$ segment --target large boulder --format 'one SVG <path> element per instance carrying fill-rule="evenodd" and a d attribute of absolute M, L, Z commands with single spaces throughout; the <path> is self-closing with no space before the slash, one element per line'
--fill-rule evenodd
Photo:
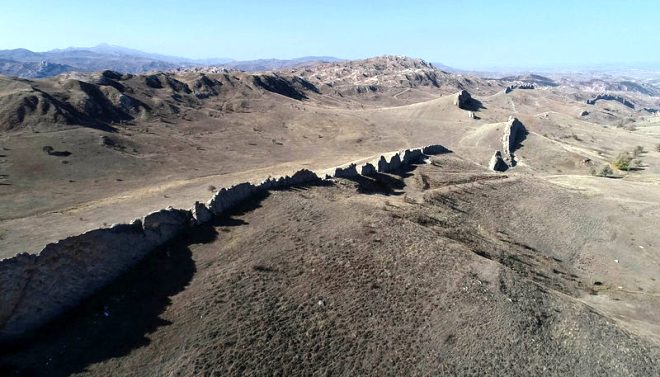
<path fill-rule="evenodd" d="M 461 109 L 469 109 L 470 103 L 472 99 L 470 94 L 465 90 L 461 90 L 461 91 L 455 94 L 454 103 L 454 105 L 460 108 Z"/>
<path fill-rule="evenodd" d="M 166 208 L 149 214 L 144 217 L 142 223 L 145 233 L 149 239 L 159 245 L 171 240 L 182 233 L 188 226 L 192 217 L 191 212 L 184 210 L 170 208 Z"/>
<path fill-rule="evenodd" d="M 502 157 L 501 151 L 497 150 L 491 158 L 489 164 L 489 169 L 493 171 L 495 171 L 502 172 L 507 170 L 508 166 Z"/>
<path fill-rule="evenodd" d="M 449 152 L 449 150 L 441 145 L 437 144 L 434 144 L 423 147 L 422 150 L 423 154 L 428 155 L 433 155 L 445 153 Z"/>

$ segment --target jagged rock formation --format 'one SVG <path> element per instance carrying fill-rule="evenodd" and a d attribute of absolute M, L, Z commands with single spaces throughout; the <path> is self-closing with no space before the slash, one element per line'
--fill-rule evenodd
<path fill-rule="evenodd" d="M 507 170 L 508 169 L 508 165 L 507 164 L 502 157 L 501 151 L 497 150 L 491 158 L 488 166 L 490 170 L 495 171 L 502 172 Z"/>
<path fill-rule="evenodd" d="M 360 174 L 364 176 L 372 176 L 376 174 L 378 172 L 377 171 L 374 165 L 370 163 L 366 163 L 360 167 Z"/>
<path fill-rule="evenodd" d="M 343 178 L 353 178 L 358 176 L 359 174 L 357 170 L 357 165 L 353 163 L 352 162 L 349 166 L 345 167 L 338 167 L 336 168 L 334 173 L 334 177 Z"/>
<path fill-rule="evenodd" d="M 535 89 L 535 85 L 532 83 L 522 83 L 517 85 L 513 88 L 518 89 Z"/>
<path fill-rule="evenodd" d="M 190 210 L 169 208 L 153 212 L 128 224 L 119 224 L 106 228 L 96 229 L 49 244 L 37 254 L 24 253 L 0 261 L 0 342 L 8 342 L 22 337 L 73 307 L 135 265 L 153 250 L 177 237 L 192 227 L 211 221 L 213 217 L 228 213 L 244 202 L 266 191 L 319 183 L 323 181 L 316 173 L 302 168 L 293 175 L 267 179 L 257 184 L 245 182 L 217 191 L 206 205 L 196 202 Z M 396 171 L 422 161 L 428 155 L 443 153 L 448 150 L 440 145 L 431 145 L 420 148 L 413 148 L 380 156 L 377 161 L 377 172 L 372 161 L 359 165 L 353 163 L 335 168 L 334 173 L 330 178 L 356 178 L 358 171 L 365 176 Z"/>
<path fill-rule="evenodd" d="M 511 166 L 515 165 L 514 153 L 519 144 L 523 139 L 526 133 L 526 130 L 523 124 L 517 118 L 510 116 L 508 121 L 505 127 L 504 132 L 502 139 L 503 154 L 504 158 L 508 161 Z"/>
<path fill-rule="evenodd" d="M 535 85 L 532 83 L 525 82 L 521 83 L 507 86 L 503 91 L 505 94 L 511 93 L 514 89 L 527 89 L 527 90 L 531 89 L 535 89 Z"/>
<path fill-rule="evenodd" d="M 212 212 L 202 203 L 196 201 L 191 210 L 191 215 L 195 225 L 205 224 L 211 220 L 213 216 Z"/>
<path fill-rule="evenodd" d="M 593 98 L 587 100 L 586 103 L 591 105 L 595 105 L 598 100 L 600 100 L 615 101 L 620 103 L 627 107 L 634 109 L 635 107 L 634 103 L 623 97 L 618 95 L 604 94 L 600 94 Z"/>
<path fill-rule="evenodd" d="M 456 94 L 454 100 L 454 105 L 460 108 L 461 109 L 469 109 L 469 106 L 472 99 L 471 95 L 465 90 L 462 90 Z"/>

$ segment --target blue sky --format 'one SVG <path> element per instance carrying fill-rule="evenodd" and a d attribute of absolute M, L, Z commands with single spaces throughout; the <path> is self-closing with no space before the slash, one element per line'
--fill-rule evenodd
<path fill-rule="evenodd" d="M 0 49 L 24 47 L 36 51 L 73 46 L 91 46 L 104 42 L 151 52 L 195 58 L 228 57 L 241 60 L 261 58 L 288 58 L 312 55 L 326 55 L 347 58 L 359 58 L 386 54 L 407 55 L 466 69 L 576 66 L 580 65 L 660 62 L 660 1 L 648 0 L 496 1 L 465 0 L 441 1 L 343 1 L 299 1 L 123 0 L 28 0 L 1 0 L 0 5 Z"/>

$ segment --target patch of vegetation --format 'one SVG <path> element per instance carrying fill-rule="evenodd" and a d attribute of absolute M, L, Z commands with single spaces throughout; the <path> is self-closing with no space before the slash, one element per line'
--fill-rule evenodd
<path fill-rule="evenodd" d="M 590 170 L 590 174 L 594 176 L 603 177 L 609 177 L 613 175 L 614 173 L 612 169 L 608 164 L 602 166 L 602 167 L 598 169 L 595 167 L 591 167 Z"/>
<path fill-rule="evenodd" d="M 656 151 L 659 152 L 660 152 L 660 144 L 657 144 L 656 147 Z"/>
<path fill-rule="evenodd" d="M 639 157 L 641 155 L 646 152 L 643 147 L 644 146 L 637 145 L 639 146 L 636 146 L 632 153 L 635 158 Z"/>
<path fill-rule="evenodd" d="M 639 169 L 643 165 L 643 161 L 639 157 L 646 152 L 642 146 L 638 146 L 631 152 L 626 152 L 620 153 L 612 163 L 615 168 L 622 171 L 627 171 Z"/>
<path fill-rule="evenodd" d="M 633 158 L 629 152 L 623 152 L 625 153 L 620 153 L 612 163 L 615 168 L 622 171 L 628 171 L 632 168 L 632 164 Z"/>

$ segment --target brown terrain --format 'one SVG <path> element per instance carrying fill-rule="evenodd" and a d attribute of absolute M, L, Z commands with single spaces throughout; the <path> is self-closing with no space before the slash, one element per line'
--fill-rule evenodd
<path fill-rule="evenodd" d="M 385 152 L 438 143 L 450 150 L 404 169 L 373 175 L 334 179 L 265 192 L 207 224 L 190 229 L 153 252 L 132 269 L 38 331 L 0 349 L 0 375 L 36 376 L 349 375 L 595 375 L 631 376 L 660 375 L 660 238 L 655 230 L 660 222 L 660 118 L 652 111 L 660 107 L 656 94 L 612 82 L 607 97 L 598 98 L 602 84 L 550 79 L 535 75 L 494 79 L 446 73 L 421 60 L 401 57 L 381 57 L 358 61 L 311 65 L 277 72 L 250 73 L 221 70 L 129 75 L 108 71 L 96 74 L 67 74 L 35 81 L 0 76 L 0 260 L 21 253 L 38 254 L 47 244 L 94 229 L 126 222 L 167 206 L 184 209 L 235 183 L 258 181 L 304 168 L 318 172 L 353 161 L 367 161 Z M 607 178 L 594 175 L 626 151 L 640 161 L 627 171 L 614 168 Z M 500 173 L 487 169 L 494 151 L 501 150 L 508 169 Z M 466 90 L 472 97 L 458 105 L 456 92 Z M 514 132 L 509 117 L 516 117 L 523 128 Z M 503 147 L 503 136 L 510 131 L 511 143 Z"/>

